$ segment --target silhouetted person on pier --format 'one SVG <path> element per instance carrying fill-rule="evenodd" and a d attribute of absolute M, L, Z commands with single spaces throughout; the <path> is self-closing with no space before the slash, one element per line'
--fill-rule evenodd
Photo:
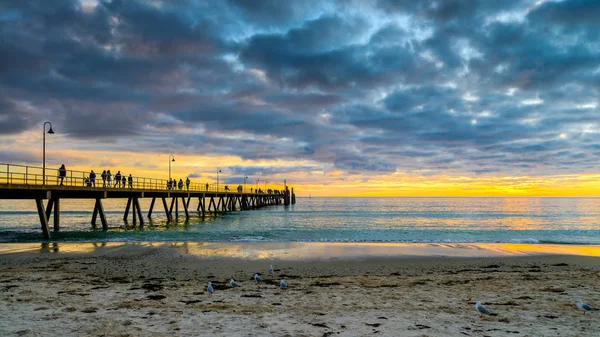
<path fill-rule="evenodd" d="M 91 170 L 90 175 L 89 177 L 91 186 L 95 187 L 95 183 L 96 175 L 93 170 Z"/>
<path fill-rule="evenodd" d="M 64 164 L 62 164 L 58 171 L 59 171 L 60 186 L 61 185 L 63 185 L 64 180 L 66 176 L 66 169 Z"/>
<path fill-rule="evenodd" d="M 106 170 L 102 170 L 104 171 L 102 172 L 101 177 L 103 181 L 103 186 L 101 187 L 105 188 L 106 186 L 107 173 Z"/>
<path fill-rule="evenodd" d="M 206 183 L 206 191 L 210 190 L 209 189 L 209 185 L 210 184 Z"/>
<path fill-rule="evenodd" d="M 121 185 L 121 174 L 119 170 L 116 175 L 115 173 L 115 183 L 114 188 L 122 186 Z"/>
<path fill-rule="evenodd" d="M 253 193 L 253 188 L 251 188 L 251 193 Z"/>
<path fill-rule="evenodd" d="M 125 176 L 123 173 L 122 180 L 122 188 L 125 188 L 126 186 L 126 181 L 127 181 Z"/>
<path fill-rule="evenodd" d="M 183 188 L 183 181 L 184 180 L 180 179 L 178 185 L 179 190 L 182 190 Z"/>
<path fill-rule="evenodd" d="M 189 177 L 187 177 L 186 180 L 185 185 L 186 183 L 186 188 L 189 192 L 189 187 L 191 182 L 190 181 Z"/>
<path fill-rule="evenodd" d="M 131 173 L 128 178 L 128 182 L 130 190 L 132 188 L 133 180 Z"/>
<path fill-rule="evenodd" d="M 107 173 L 107 187 L 112 187 L 112 174 L 110 170 L 108 170 Z"/>
<path fill-rule="evenodd" d="M 227 185 L 226 184 L 224 190 L 227 191 L 229 191 L 229 189 Z"/>
<path fill-rule="evenodd" d="M 171 179 L 167 180 L 167 187 L 166 185 L 168 191 L 169 190 L 171 189 L 171 180 L 169 180 Z"/>

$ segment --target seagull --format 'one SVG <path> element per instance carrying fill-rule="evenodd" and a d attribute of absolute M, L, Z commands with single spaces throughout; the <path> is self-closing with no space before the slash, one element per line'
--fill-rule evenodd
<path fill-rule="evenodd" d="M 255 273 L 253 277 L 255 281 L 263 281 L 263 280 L 259 275 L 258 273 Z"/>
<path fill-rule="evenodd" d="M 287 289 L 288 285 L 287 284 L 284 280 L 280 280 L 280 287 L 283 289 Z"/>
<path fill-rule="evenodd" d="M 232 278 L 230 281 L 230 287 L 240 287 L 242 286 L 238 283 Z"/>
<path fill-rule="evenodd" d="M 481 314 L 492 315 L 481 303 L 480 301 L 477 301 L 475 305 L 476 310 L 480 313 L 480 317 L 483 315 Z"/>
<path fill-rule="evenodd" d="M 271 275 L 273 272 L 273 266 L 271 265 L 269 265 L 269 269 L 268 270 Z"/>
<path fill-rule="evenodd" d="M 213 290 L 212 284 L 213 283 L 209 282 L 208 283 L 207 289 L 211 297 L 214 292 L 214 288 Z"/>
<path fill-rule="evenodd" d="M 599 310 L 595 308 L 590 306 L 589 305 L 582 302 L 582 300 L 578 300 L 577 305 L 578 309 L 582 310 L 584 314 L 584 316 L 587 311 L 596 311 Z"/>

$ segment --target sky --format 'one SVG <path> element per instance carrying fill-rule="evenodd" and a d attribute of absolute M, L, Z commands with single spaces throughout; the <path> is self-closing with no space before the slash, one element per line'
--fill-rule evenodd
<path fill-rule="evenodd" d="M 70 169 L 109 169 L 144 177 L 167 178 L 170 153 L 174 155 L 173 177 L 213 184 L 218 169 L 223 184 L 256 183 L 278 188 L 285 180 L 302 196 L 600 196 L 600 1 L 460 0 L 439 1 L 347 0 L 256 1 L 66 0 L 40 1 L 3 0 L 0 4 L 0 162 L 42 166 L 42 123 L 50 121 L 56 133 L 47 137 L 47 166 L 56 167 L 63 163 Z"/>

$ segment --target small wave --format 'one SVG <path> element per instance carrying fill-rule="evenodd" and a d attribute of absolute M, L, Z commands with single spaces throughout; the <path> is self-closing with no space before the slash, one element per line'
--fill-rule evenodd
<path fill-rule="evenodd" d="M 511 238 L 510 243 L 519 243 L 532 244 L 536 244 L 540 243 L 540 241 L 536 239 L 530 238 L 526 239 L 512 239 Z"/>
<path fill-rule="evenodd" d="M 260 236 L 243 236 L 241 237 L 235 237 L 230 239 L 229 241 L 236 242 L 264 242 L 271 241 L 271 240 L 264 238 L 266 237 Z"/>

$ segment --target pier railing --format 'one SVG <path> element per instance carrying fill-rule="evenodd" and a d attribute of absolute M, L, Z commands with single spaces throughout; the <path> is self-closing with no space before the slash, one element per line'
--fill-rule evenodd
<path fill-rule="evenodd" d="M 8 164 L 0 163 L 0 184 L 9 184 L 58 186 L 99 189 L 132 189 L 155 190 L 186 190 L 200 192 L 238 192 L 238 186 L 242 186 L 242 193 L 256 193 L 254 186 L 249 184 L 243 185 L 234 185 L 210 183 L 210 184 L 194 182 L 190 182 L 188 187 L 184 181 L 180 189 L 178 179 L 173 187 L 167 179 L 161 179 L 133 176 L 130 184 L 129 175 L 125 175 L 125 184 L 123 184 L 123 175 L 119 184 L 115 179 L 115 173 L 111 173 L 111 179 L 102 179 L 102 172 L 97 172 L 94 170 L 96 177 L 93 183 L 90 179 L 90 172 L 71 170 L 66 170 L 62 177 L 57 168 L 45 168 L 45 175 L 42 167 Z"/>

